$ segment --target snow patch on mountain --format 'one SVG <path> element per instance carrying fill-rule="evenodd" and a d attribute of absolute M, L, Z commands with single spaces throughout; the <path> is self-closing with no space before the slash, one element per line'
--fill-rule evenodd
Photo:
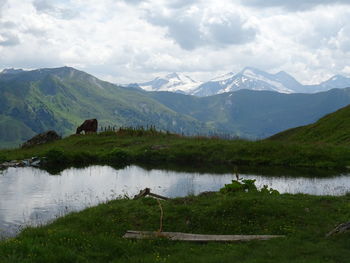
<path fill-rule="evenodd" d="M 209 96 L 223 93 L 236 91 L 241 89 L 258 90 L 256 91 L 265 90 L 288 94 L 293 93 L 312 93 L 326 91 L 335 88 L 343 88 L 350 87 L 350 78 L 339 75 L 334 76 L 328 80 L 316 85 L 303 85 L 297 81 L 294 77 L 283 71 L 281 71 L 275 74 L 271 74 L 252 67 L 246 67 L 243 70 L 236 74 L 232 72 L 218 76 L 206 82 L 199 82 L 184 74 L 178 73 L 172 73 L 162 77 L 158 77 L 151 81 L 137 84 L 140 88 L 149 91 L 162 91 L 177 92 L 190 95 L 201 96 Z"/>
<path fill-rule="evenodd" d="M 172 73 L 162 77 L 158 77 L 151 81 L 137 84 L 141 87 L 141 88 L 147 91 L 162 91 L 177 92 L 189 94 L 194 89 L 201 85 L 201 82 L 196 81 L 194 80 L 190 77 L 184 74 L 178 73 Z"/>

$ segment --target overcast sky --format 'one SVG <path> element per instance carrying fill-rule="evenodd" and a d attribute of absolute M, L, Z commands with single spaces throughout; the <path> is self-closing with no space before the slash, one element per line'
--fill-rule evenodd
<path fill-rule="evenodd" d="M 251 66 L 273 73 L 283 70 L 291 74 L 304 83 L 317 83 L 330 77 L 335 74 L 342 74 L 350 77 L 350 0 L 184 0 L 0 0 L 0 69 L 12 67 L 30 69 L 47 67 L 72 66 L 90 73 L 103 79 L 119 83 L 137 82 L 149 80 L 160 74 L 170 72 L 185 72 L 199 80 L 207 80 L 219 74 L 239 71 L 246 66 Z"/>

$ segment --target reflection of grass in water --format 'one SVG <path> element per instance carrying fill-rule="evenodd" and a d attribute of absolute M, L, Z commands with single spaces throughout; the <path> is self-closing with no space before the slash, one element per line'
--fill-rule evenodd
<path fill-rule="evenodd" d="M 47 156 L 47 166 L 56 169 L 62 169 L 68 166 L 77 165 L 106 164 L 123 166 L 130 163 L 149 164 L 157 164 L 161 163 L 168 164 L 204 166 L 230 166 L 235 165 L 248 166 L 275 166 L 296 167 L 345 168 L 350 162 L 350 148 L 341 145 L 313 144 L 275 141 L 268 140 L 260 141 L 230 140 L 224 140 L 213 138 L 192 138 L 162 133 L 150 136 L 146 133 L 138 135 L 127 132 L 119 136 L 115 133 L 104 133 L 79 136 L 71 136 L 55 142 L 26 149 L 1 150 L 0 153 L 10 159 L 20 159 L 36 156 Z"/>

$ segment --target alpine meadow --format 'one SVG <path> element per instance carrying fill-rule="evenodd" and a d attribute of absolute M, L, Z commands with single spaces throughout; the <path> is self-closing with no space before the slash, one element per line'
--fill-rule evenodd
<path fill-rule="evenodd" d="M 350 2 L 325 0 L 303 1 L 259 0 L 138 0 L 85 0 L 0 0 L 0 263 L 29 262 L 240 262 L 245 263 L 288 262 L 302 263 L 321 262 L 348 263 L 350 256 L 349 244 L 350 232 L 350 30 Z"/>

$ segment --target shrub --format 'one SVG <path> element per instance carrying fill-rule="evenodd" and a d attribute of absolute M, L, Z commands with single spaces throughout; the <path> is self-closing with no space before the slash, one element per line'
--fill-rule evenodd
<path fill-rule="evenodd" d="M 239 192 L 257 192 L 265 194 L 273 194 L 275 195 L 280 193 L 278 191 L 271 188 L 269 189 L 267 185 L 264 185 L 263 189 L 258 190 L 255 184 L 256 179 L 247 179 L 243 180 L 237 179 L 239 180 L 234 180 L 229 184 L 225 184 L 225 186 L 224 187 L 220 189 L 220 192 L 224 194 Z"/>
<path fill-rule="evenodd" d="M 131 158 L 129 154 L 125 151 L 121 149 L 117 148 L 115 148 L 104 157 L 105 160 L 110 163 L 119 164 L 126 164 L 130 162 Z"/>
<path fill-rule="evenodd" d="M 63 151 L 55 149 L 51 149 L 45 153 L 46 160 L 48 165 L 67 165 L 68 162 L 69 164 L 69 159 L 65 153 Z"/>
<path fill-rule="evenodd" d="M 2 163 L 6 161 L 6 160 L 5 156 L 0 154 L 0 163 Z"/>
<path fill-rule="evenodd" d="M 88 152 L 77 152 L 79 153 L 75 153 L 71 158 L 73 164 L 74 163 L 76 165 L 85 165 L 95 163 L 98 161 L 98 157 Z"/>

